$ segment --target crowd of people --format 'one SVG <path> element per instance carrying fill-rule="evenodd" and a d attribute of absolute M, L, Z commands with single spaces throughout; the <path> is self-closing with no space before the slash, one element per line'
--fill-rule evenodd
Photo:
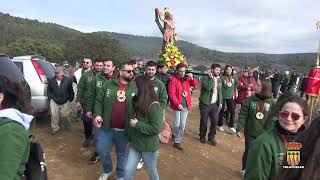
<path fill-rule="evenodd" d="M 216 130 L 223 132 L 227 131 L 245 140 L 245 148 L 242 158 L 241 176 L 245 179 L 284 179 L 289 173 L 292 178 L 312 179 L 310 173 L 316 175 L 319 171 L 319 158 L 318 154 L 319 136 L 318 130 L 319 124 L 319 119 L 314 120 L 309 129 L 304 126 L 309 117 L 306 101 L 296 95 L 298 89 L 303 90 L 306 83 L 304 79 L 300 84 L 299 76 L 293 70 L 291 77 L 282 75 L 277 69 L 270 74 L 250 67 L 245 67 L 239 75 L 235 68 L 229 65 L 225 66 L 223 71 L 220 64 L 212 64 L 210 70 L 200 77 L 195 77 L 184 64 L 177 64 L 174 74 L 168 74 L 168 70 L 164 62 L 147 61 L 144 67 L 144 60 L 133 60 L 123 63 L 117 68 L 111 59 L 102 60 L 98 59 L 93 62 L 90 58 L 83 58 L 82 67 L 70 77 L 64 76 L 64 67 L 57 67 L 53 78 L 48 81 L 47 95 L 50 103 L 51 117 L 51 134 L 55 135 L 63 129 L 70 130 L 70 104 L 75 98 L 75 108 L 78 112 L 83 123 L 84 135 L 83 147 L 95 146 L 95 151 L 89 161 L 93 164 L 101 160 L 103 171 L 98 180 L 107 180 L 114 170 L 111 155 L 114 144 L 117 159 L 115 171 L 117 179 L 132 180 L 136 170 L 145 165 L 150 179 L 155 180 L 160 179 L 157 168 L 157 160 L 160 148 L 159 135 L 162 130 L 166 112 L 169 110 L 172 114 L 173 147 L 181 151 L 185 149 L 183 142 L 184 132 L 192 105 L 192 89 L 200 88 L 199 105 L 200 114 L 199 137 L 199 142 L 217 146 Z M 0 141 L 3 147 L 12 148 L 0 152 L 12 151 L 12 156 L 20 155 L 19 157 L 0 158 L 0 179 L 6 179 L 17 176 L 16 172 L 23 172 L 23 165 L 26 161 L 26 157 L 21 155 L 29 153 L 25 145 L 28 141 L 27 130 L 32 117 L 23 97 L 24 92 L 17 94 L 13 91 L 10 83 L 4 78 L 0 78 L 0 137 L 10 138 L 14 141 L 19 140 L 19 147 L 9 146 L 7 141 Z M 292 143 L 302 143 L 301 154 L 299 158 L 292 158 L 288 153 Z M 23 126 L 13 123 L 2 125 L 7 126 L 4 131 L 1 124 L 8 119 L 20 122 Z M 303 167 L 308 167 L 308 174 L 301 169 L 292 169 L 293 173 L 284 167 Z M 236 120 L 236 111 L 237 103 L 240 108 L 238 119 Z M 19 133 L 15 134 L 9 129 L 15 129 Z M 307 137 L 312 137 L 312 142 L 308 141 Z M 309 155 L 318 159 L 310 159 Z M 210 127 L 207 126 L 210 118 Z M 226 131 L 224 124 L 228 127 Z"/>

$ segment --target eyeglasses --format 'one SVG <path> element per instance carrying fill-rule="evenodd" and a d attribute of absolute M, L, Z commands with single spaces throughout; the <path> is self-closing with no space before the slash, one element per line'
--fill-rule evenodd
<path fill-rule="evenodd" d="M 299 120 L 301 116 L 300 114 L 292 112 L 290 113 L 287 111 L 281 111 L 279 114 L 281 118 L 287 119 L 289 116 L 290 115 L 291 115 L 291 119 L 295 121 Z"/>
<path fill-rule="evenodd" d="M 133 73 L 133 70 L 123 70 L 121 71 L 125 71 L 130 74 L 131 73 Z"/>

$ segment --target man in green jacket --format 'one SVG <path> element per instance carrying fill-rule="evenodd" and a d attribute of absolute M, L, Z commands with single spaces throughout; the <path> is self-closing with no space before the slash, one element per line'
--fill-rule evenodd
<path fill-rule="evenodd" d="M 216 145 L 215 134 L 216 136 L 216 123 L 218 120 L 219 116 L 219 112 L 222 107 L 223 98 L 222 97 L 221 82 L 219 76 L 221 68 L 222 67 L 218 64 L 212 64 L 211 69 L 207 76 L 203 76 L 202 78 L 201 87 L 201 91 L 199 100 L 200 116 L 200 125 L 199 129 L 200 141 L 201 143 L 205 143 L 205 138 L 207 131 L 207 123 L 208 117 L 210 117 L 211 125 L 210 124 L 210 129 L 208 137 L 208 142 L 212 145 Z"/>
<path fill-rule="evenodd" d="M 83 122 L 85 138 L 85 140 L 82 145 L 84 147 L 89 147 L 89 146 L 93 139 L 93 130 L 92 117 L 88 117 L 87 114 L 88 110 L 89 92 L 93 77 L 94 77 L 99 73 L 102 71 L 103 65 L 103 60 L 96 60 L 94 64 L 94 69 L 92 69 L 84 73 L 81 77 L 78 84 L 77 89 L 76 108 L 79 112 L 80 111 L 82 110 L 81 114 L 81 118 Z"/>
<path fill-rule="evenodd" d="M 114 70 L 115 72 L 115 67 L 112 60 L 108 59 L 103 61 L 103 72 L 100 73 L 96 75 L 93 79 L 88 92 L 88 100 L 86 108 L 87 113 L 86 116 L 88 117 L 92 117 L 92 113 L 94 110 L 94 104 L 96 93 L 97 91 L 103 87 L 106 82 L 110 80 L 115 78 L 116 76 Z M 96 151 L 91 158 L 90 157 L 89 163 L 93 164 L 97 163 L 100 157 L 98 153 Z"/>
<path fill-rule="evenodd" d="M 135 94 L 135 85 L 130 82 L 134 79 L 133 72 L 133 67 L 128 63 L 123 63 L 119 71 L 120 75 L 118 79 L 114 79 L 106 82 L 102 89 L 98 89 L 95 100 L 94 113 L 96 115 L 95 120 L 95 124 L 98 128 L 97 137 L 96 148 L 101 158 L 103 166 L 103 172 L 99 178 L 99 180 L 107 180 L 113 169 L 111 157 L 112 147 L 115 143 L 117 158 L 117 178 L 120 179 L 124 178 L 124 173 L 128 140 L 127 134 L 130 120 L 133 116 L 133 109 L 132 98 Z"/>
<path fill-rule="evenodd" d="M 158 96 L 160 104 L 160 105 L 164 111 L 165 110 L 167 103 L 168 95 L 166 89 L 166 88 L 163 82 L 161 81 L 156 77 L 157 65 L 154 61 L 148 61 L 146 65 L 146 74 L 149 79 L 153 82 L 154 88 L 155 91 Z"/>

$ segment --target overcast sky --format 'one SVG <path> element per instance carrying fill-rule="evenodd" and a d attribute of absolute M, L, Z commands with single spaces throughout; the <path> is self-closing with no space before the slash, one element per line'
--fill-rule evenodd
<path fill-rule="evenodd" d="M 55 23 L 70 27 L 85 32 L 108 31 L 148 36 L 159 36 L 161 35 L 154 21 L 154 8 L 158 7 L 162 9 L 166 6 L 170 7 L 173 12 L 178 38 L 184 40 L 212 49 L 228 52 L 252 52 L 275 53 L 291 53 L 316 52 L 320 38 L 320 30 L 316 29 L 315 24 L 316 20 L 320 19 L 320 0 L 227 0 L 223 1 L 213 0 L 106 0 L 54 0 L 46 2 L 43 0 L 8 0 L 1 2 L 0 11 L 11 15 Z"/>

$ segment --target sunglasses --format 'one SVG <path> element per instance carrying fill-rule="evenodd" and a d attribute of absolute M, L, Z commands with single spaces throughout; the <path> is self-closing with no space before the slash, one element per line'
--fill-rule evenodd
<path fill-rule="evenodd" d="M 291 115 L 291 119 L 295 121 L 299 120 L 301 116 L 300 114 L 292 112 L 292 113 L 287 112 L 289 111 L 281 111 L 279 114 L 281 118 L 287 119 L 289 116 L 290 115 Z"/>
<path fill-rule="evenodd" d="M 89 64 L 91 62 L 82 62 L 85 64 Z"/>
<path fill-rule="evenodd" d="M 133 70 L 123 70 L 121 71 L 125 71 L 130 74 L 131 73 L 133 73 Z"/>

